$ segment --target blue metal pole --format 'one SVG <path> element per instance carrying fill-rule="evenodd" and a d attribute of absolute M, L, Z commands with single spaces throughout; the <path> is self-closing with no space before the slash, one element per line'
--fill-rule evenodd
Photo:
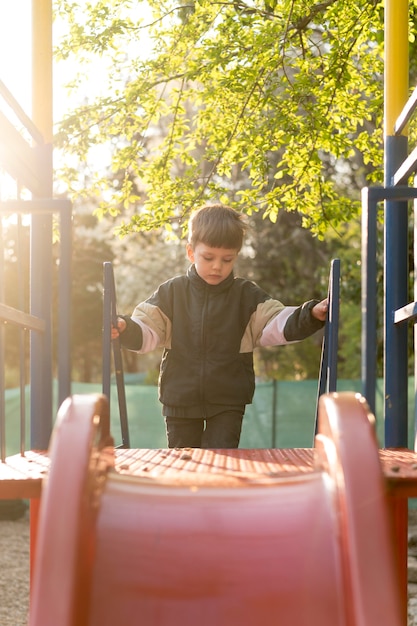
<path fill-rule="evenodd" d="M 45 320 L 45 333 L 31 332 L 31 448 L 42 450 L 47 449 L 52 429 L 52 311 L 52 215 L 32 215 L 31 240 L 31 264 L 30 275 L 31 313 Z M 43 136 L 45 143 L 37 147 L 40 164 L 40 193 L 42 197 L 51 198 L 53 190 L 52 142 L 52 0 L 32 0 L 32 59 L 33 63 L 32 74 L 33 94 L 32 105 L 33 121 Z"/>
<path fill-rule="evenodd" d="M 377 230 L 376 226 L 377 214 L 377 203 L 371 196 L 370 188 L 363 188 L 362 194 L 362 263 L 361 290 L 362 294 L 361 305 L 362 323 L 361 348 L 362 359 L 361 366 L 362 394 L 366 399 L 373 414 L 375 415 L 376 401 L 377 327 L 377 284 L 376 280 L 377 266 L 376 258 L 377 240 Z"/>
<path fill-rule="evenodd" d="M 111 283 L 113 279 L 112 266 L 110 262 L 103 263 L 103 326 L 102 349 L 102 393 L 107 397 L 110 409 L 111 391 L 111 346 L 112 306 L 112 288 Z"/>
<path fill-rule="evenodd" d="M 408 204 L 403 201 L 385 201 L 385 219 L 384 242 L 385 249 L 384 266 L 385 312 L 384 326 L 385 338 L 384 370 L 385 404 L 385 447 L 407 447 L 408 418 L 407 411 L 408 380 L 407 335 L 407 328 L 405 324 L 394 325 L 394 314 L 397 309 L 407 304 L 408 300 Z M 407 156 L 408 147 L 406 134 L 395 136 L 394 125 L 408 99 L 408 0 L 386 0 L 385 11 L 385 88 L 384 98 L 385 172 L 385 187 L 393 186 L 392 177 Z"/>
<path fill-rule="evenodd" d="M 61 243 L 59 277 L 59 295 L 58 346 L 59 350 L 58 359 L 58 404 L 61 405 L 66 398 L 71 395 L 71 311 L 72 275 L 71 271 L 72 251 L 72 205 L 68 201 L 68 205 L 62 208 L 60 214 L 60 235 Z"/>
<path fill-rule="evenodd" d="M 385 221 L 384 242 L 385 248 L 384 271 L 385 303 L 385 344 L 384 367 L 385 427 L 385 447 L 408 447 L 408 331 L 407 324 L 394 324 L 394 312 L 408 303 L 408 209 L 407 202 L 387 201 L 385 205 Z M 387 187 L 390 177 L 407 155 L 407 138 L 401 137 L 387 137 L 385 146 L 387 174 Z"/>

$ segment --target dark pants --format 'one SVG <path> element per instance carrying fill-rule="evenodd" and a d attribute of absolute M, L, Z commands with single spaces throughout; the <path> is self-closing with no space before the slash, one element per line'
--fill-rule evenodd
<path fill-rule="evenodd" d="M 169 448 L 183 447 L 208 448 L 237 448 L 239 444 L 243 417 L 243 412 L 238 410 L 230 410 L 219 413 L 207 419 L 191 418 L 165 417 L 167 438 Z"/>

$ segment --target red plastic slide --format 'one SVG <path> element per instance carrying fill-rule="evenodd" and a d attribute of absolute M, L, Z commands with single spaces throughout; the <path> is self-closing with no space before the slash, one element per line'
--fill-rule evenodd
<path fill-rule="evenodd" d="M 372 418 L 362 397 L 349 393 L 322 395 L 315 448 L 316 467 L 309 472 L 272 476 L 270 481 L 232 486 L 226 481 L 206 486 L 140 478 L 121 474 L 112 469 L 113 448 L 109 448 L 107 407 L 103 398 L 95 396 L 75 396 L 61 407 L 51 445 L 51 468 L 42 496 L 29 625 L 34 626 L 261 626 L 400 626 L 400 605 L 386 500 Z M 240 450 L 242 456 L 251 452 Z"/>

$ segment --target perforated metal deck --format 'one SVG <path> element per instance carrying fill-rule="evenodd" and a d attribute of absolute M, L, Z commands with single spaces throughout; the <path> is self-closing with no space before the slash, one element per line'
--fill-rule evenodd
<path fill-rule="evenodd" d="M 186 449 L 115 449 L 115 471 L 125 475 L 138 477 L 145 480 L 158 480 L 162 482 L 180 485 L 208 485 L 243 486 L 274 483 L 281 478 L 295 477 L 315 472 L 315 451 L 311 448 L 279 449 L 253 449 L 219 450 Z M 42 482 L 49 470 L 49 459 L 46 452 L 27 451 L 24 456 L 16 455 L 7 458 L 5 463 L 0 463 L 0 499 L 26 498 L 37 498 L 41 495 Z M 417 497 L 417 454 L 410 450 L 379 450 L 382 469 L 388 489 L 400 497 Z"/>

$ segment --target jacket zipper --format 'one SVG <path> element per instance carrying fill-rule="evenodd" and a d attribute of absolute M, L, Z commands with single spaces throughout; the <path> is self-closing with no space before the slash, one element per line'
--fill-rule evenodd
<path fill-rule="evenodd" d="M 205 410 L 206 405 L 205 386 L 206 355 L 206 324 L 208 304 L 208 300 L 209 296 L 207 286 L 204 292 L 204 299 L 201 317 L 201 355 L 200 378 L 200 396 L 202 401 L 202 405 L 204 412 L 203 418 L 206 419 Z"/>

